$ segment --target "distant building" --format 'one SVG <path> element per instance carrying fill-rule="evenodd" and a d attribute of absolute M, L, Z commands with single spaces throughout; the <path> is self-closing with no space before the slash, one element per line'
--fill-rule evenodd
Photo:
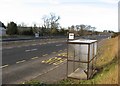
<path fill-rule="evenodd" d="M 6 35 L 6 28 L 4 24 L 0 21 L 0 36 Z"/>

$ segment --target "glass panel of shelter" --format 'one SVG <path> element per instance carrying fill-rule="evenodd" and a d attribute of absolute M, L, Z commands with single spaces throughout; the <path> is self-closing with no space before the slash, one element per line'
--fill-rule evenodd
<path fill-rule="evenodd" d="M 91 75 L 93 72 L 93 65 L 94 61 L 93 57 L 95 56 L 96 52 L 96 50 L 97 46 L 95 46 L 95 42 L 94 44 L 83 44 L 85 45 L 81 44 L 69 44 L 68 47 L 68 65 L 67 63 L 68 69 L 67 67 L 68 71 L 67 69 L 68 75 L 72 73 L 73 72 L 77 72 L 75 71 L 79 69 L 83 72 L 84 70 L 84 74 L 88 75 L 87 76 L 87 79 L 91 77 Z M 81 75 L 80 78 L 82 77 Z"/>

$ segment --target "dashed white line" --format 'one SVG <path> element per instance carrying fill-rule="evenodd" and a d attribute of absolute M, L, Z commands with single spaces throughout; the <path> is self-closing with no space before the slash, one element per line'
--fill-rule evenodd
<path fill-rule="evenodd" d="M 31 51 L 36 51 L 38 49 L 31 49 Z"/>
<path fill-rule="evenodd" d="M 23 46 L 17 46 L 19 48 Z"/>
<path fill-rule="evenodd" d="M 7 49 L 12 49 L 14 47 L 7 47 Z"/>
<path fill-rule="evenodd" d="M 59 45 L 55 45 L 57 46 L 61 46 L 63 44 L 57 44 Z"/>
<path fill-rule="evenodd" d="M 32 57 L 34 58 L 30 58 L 33 59 L 37 59 L 39 57 Z"/>
<path fill-rule="evenodd" d="M 4 68 L 9 66 L 7 65 L 3 65 L 5 66 L 0 66 L 0 68 Z"/>
<path fill-rule="evenodd" d="M 23 45 L 27 47 L 27 46 L 31 46 L 29 45 Z"/>
<path fill-rule="evenodd" d="M 25 50 L 25 52 L 29 52 L 31 50 Z"/>
<path fill-rule="evenodd" d="M 22 60 L 17 62 L 16 63 L 16 64 L 25 62 L 27 60 Z"/>
<path fill-rule="evenodd" d="M 38 44 L 32 44 L 33 46 Z"/>
<path fill-rule="evenodd" d="M 42 56 L 47 56 L 49 54 L 45 54 Z"/>
<path fill-rule="evenodd" d="M 39 49 L 31 49 L 29 50 L 25 50 L 25 52 L 35 51 Z"/>

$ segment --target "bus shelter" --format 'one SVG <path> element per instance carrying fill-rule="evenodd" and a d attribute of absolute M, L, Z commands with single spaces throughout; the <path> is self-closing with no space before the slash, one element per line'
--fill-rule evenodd
<path fill-rule="evenodd" d="M 68 46 L 67 57 L 67 77 L 69 78 L 84 79 L 88 79 L 92 77 L 94 73 L 95 69 L 95 65 L 97 52 L 97 40 L 91 40 L 82 39 L 78 40 L 72 40 L 67 42 Z"/>

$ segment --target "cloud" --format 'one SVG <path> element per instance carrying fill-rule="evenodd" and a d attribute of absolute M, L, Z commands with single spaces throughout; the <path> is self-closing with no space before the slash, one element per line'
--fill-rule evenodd
<path fill-rule="evenodd" d="M 58 0 L 48 0 L 48 3 L 56 5 L 60 4 L 60 1 Z"/>
<path fill-rule="evenodd" d="M 103 4 L 107 6 L 102 7 L 104 6 L 101 3 L 97 2 L 97 5 L 93 5 L 96 3 L 75 3 L 77 2 L 72 3 L 71 4 L 72 0 L 68 5 L 66 0 L 65 1 L 59 0 L 1 0 L 0 5 L 1 12 L 0 17 L 2 22 L 6 22 L 13 21 L 18 23 L 24 22 L 27 24 L 31 25 L 33 21 L 39 24 L 42 24 L 42 17 L 43 15 L 47 15 L 51 12 L 55 13 L 55 14 L 61 16 L 60 23 L 63 27 L 71 26 L 69 25 L 84 24 L 89 24 L 96 27 L 100 30 L 102 27 L 102 29 L 111 28 L 115 28 L 118 26 L 117 23 L 118 16 L 117 5 L 115 8 L 113 4 L 110 8 L 109 4 Z M 109 0 L 104 0 L 104 2 L 108 3 L 112 3 L 110 2 L 105 2 Z M 65 2 L 66 1 L 66 4 L 62 4 Z M 111 0 L 114 1 L 116 0 Z M 103 0 L 99 0 L 101 1 Z M 68 2 L 69 3 L 69 0 Z"/>
<path fill-rule="evenodd" d="M 98 0 L 101 2 L 111 4 L 116 4 L 120 1 L 118 0 Z"/>

